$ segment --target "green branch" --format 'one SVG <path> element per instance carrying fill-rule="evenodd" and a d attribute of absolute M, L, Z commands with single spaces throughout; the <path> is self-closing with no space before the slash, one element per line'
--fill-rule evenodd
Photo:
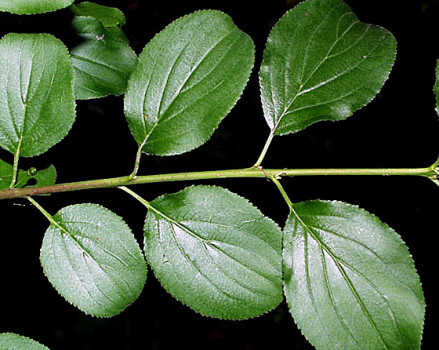
<path fill-rule="evenodd" d="M 391 168 L 369 169 L 265 169 L 258 167 L 230 170 L 177 173 L 150 175 L 134 177 L 130 176 L 57 184 L 48 186 L 21 188 L 15 188 L 0 190 L 0 199 L 21 198 L 38 195 L 89 189 L 106 188 L 152 183 L 157 183 L 196 180 L 205 180 L 235 178 L 272 178 L 279 179 L 283 177 L 302 176 L 319 176 L 348 175 L 362 176 L 377 175 L 418 176 L 422 176 L 427 177 L 433 180 L 437 177 L 434 166 L 423 168 Z"/>

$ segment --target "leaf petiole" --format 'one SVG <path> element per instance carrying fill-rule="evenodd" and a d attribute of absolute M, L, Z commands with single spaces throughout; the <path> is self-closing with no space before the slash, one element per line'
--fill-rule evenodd
<path fill-rule="evenodd" d="M 65 230 L 57 221 L 53 219 L 53 216 L 48 213 L 36 200 L 31 197 L 27 197 L 28 200 L 43 214 L 50 223 L 52 225 L 53 225 L 63 232 L 71 236 L 70 233 Z"/>
<path fill-rule="evenodd" d="M 270 134 L 259 157 L 253 167 L 257 168 L 258 167 L 260 166 L 268 150 L 275 135 L 275 129 L 274 129 L 272 130 L 271 130 Z"/>
<path fill-rule="evenodd" d="M 148 137 L 145 137 L 144 141 L 142 142 L 137 151 L 135 162 L 135 165 L 133 171 L 130 175 L 131 180 L 132 179 L 134 179 L 137 177 L 137 173 L 139 169 L 142 152 L 142 149 L 146 143 Z"/>
<path fill-rule="evenodd" d="M 119 186 L 121 187 L 117 187 L 127 193 L 134 198 L 144 205 L 146 207 L 149 209 L 151 208 L 151 207 L 148 201 L 147 201 L 136 193 L 127 187 L 125 186 Z"/>
<path fill-rule="evenodd" d="M 290 210 L 290 212 L 293 212 L 293 204 L 285 190 L 279 180 L 274 176 L 269 176 L 270 180 L 274 183 L 282 195 Z"/>
<path fill-rule="evenodd" d="M 21 141 L 21 137 L 20 139 L 16 151 L 14 154 L 14 158 L 12 172 L 12 178 L 11 183 L 9 188 L 11 189 L 15 187 L 17 181 L 18 173 L 19 169 L 18 168 L 19 157 L 20 151 Z"/>

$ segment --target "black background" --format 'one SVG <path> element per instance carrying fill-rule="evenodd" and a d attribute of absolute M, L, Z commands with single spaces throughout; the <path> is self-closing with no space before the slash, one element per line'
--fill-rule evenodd
<path fill-rule="evenodd" d="M 274 349 L 282 346 L 291 349 L 312 349 L 297 329 L 284 302 L 275 310 L 257 319 L 236 322 L 204 318 L 178 302 L 163 290 L 150 271 L 144 290 L 138 300 L 123 313 L 111 319 L 98 319 L 86 316 L 63 300 L 44 277 L 39 262 L 39 251 L 43 235 L 48 225 L 45 218 L 23 200 L 0 201 L 0 332 L 15 332 L 35 339 L 53 349 L 171 349 L 176 346 L 193 349 Z M 434 110 L 433 82 L 436 60 L 439 56 L 439 1 L 426 1 L 352 0 L 347 2 L 362 21 L 381 25 L 393 33 L 398 43 L 397 59 L 390 78 L 375 100 L 346 121 L 335 123 L 318 123 L 299 133 L 275 139 L 263 164 L 267 168 L 370 167 L 423 167 L 432 164 L 438 156 L 439 119 Z M 170 157 L 143 157 L 140 174 L 239 168 L 250 166 L 256 161 L 269 131 L 262 114 L 257 76 L 265 41 L 271 27 L 296 1 L 193 1 L 100 0 L 95 2 L 120 8 L 128 18 L 124 31 L 138 54 L 150 39 L 174 19 L 198 9 L 219 9 L 230 15 L 238 26 L 252 37 L 256 45 L 256 64 L 249 83 L 240 101 L 205 145 L 185 155 Z M 375 214 L 397 231 L 408 245 L 423 284 L 427 307 L 422 350 L 434 348 L 439 307 L 436 265 L 437 261 L 437 224 L 439 188 L 425 178 L 381 177 L 322 177 L 285 179 L 283 183 L 294 202 L 316 198 L 335 199 L 355 204 Z M 99 100 L 78 102 L 76 123 L 64 140 L 40 157 L 21 160 L 23 170 L 35 165 L 39 170 L 53 163 L 58 171 L 58 183 L 126 175 L 131 172 L 137 148 L 123 115 L 123 99 L 119 96 Z M 39 202 L 52 214 L 68 204 L 91 202 L 102 204 L 124 218 L 141 243 L 145 209 L 120 190 L 107 189 L 60 194 L 39 198 Z M 53 13 L 37 16 L 19 16 L 0 14 L 0 35 L 10 32 L 50 32 L 72 47 L 77 39 L 68 27 L 72 17 L 67 9 Z M 223 186 L 247 198 L 282 226 L 289 211 L 273 184 L 263 180 L 238 179 L 200 182 Z M 149 201 L 166 192 L 176 192 L 190 183 L 144 185 L 133 188 Z M 0 149 L 0 158 L 12 163 L 12 156 Z"/>

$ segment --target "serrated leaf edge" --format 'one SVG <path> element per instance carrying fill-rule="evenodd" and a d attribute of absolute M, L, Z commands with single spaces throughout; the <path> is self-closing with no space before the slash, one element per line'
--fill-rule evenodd
<path fill-rule="evenodd" d="M 234 25 L 240 32 L 244 34 L 247 39 L 249 39 L 252 44 L 252 48 L 253 58 L 252 66 L 249 72 L 246 84 L 244 86 L 241 92 L 234 103 L 228 110 L 219 122 L 217 126 L 212 130 L 211 134 L 206 137 L 202 141 L 198 146 L 182 151 L 177 152 L 161 153 L 149 153 L 142 150 L 142 152 L 146 154 L 151 155 L 162 157 L 179 155 L 190 152 L 200 147 L 210 140 L 213 135 L 218 128 L 221 123 L 227 116 L 236 105 L 241 98 L 248 84 L 253 71 L 254 71 L 255 60 L 255 56 L 256 50 L 253 39 L 246 33 L 239 28 L 237 26 L 229 15 L 222 11 L 218 10 L 198 10 L 180 17 L 175 20 L 169 24 L 159 32 L 147 43 L 139 56 L 133 71 L 134 72 L 140 64 L 139 60 L 143 52 L 148 45 L 158 39 L 156 39 L 158 35 L 168 28 L 173 26 L 185 17 L 200 13 L 218 13 L 222 15 Z M 127 91 L 131 88 L 133 77 L 132 73 L 129 79 L 128 79 L 126 91 Z M 135 136 L 130 128 L 131 133 L 133 137 L 138 145 L 142 144 L 142 141 L 138 142 L 135 138 Z M 124 108 L 124 114 L 127 115 L 127 110 L 125 105 Z M 147 136 L 148 138 L 154 128 L 152 128 L 152 129 Z"/>
<path fill-rule="evenodd" d="M 221 318 L 215 317 L 211 315 L 205 314 L 199 311 L 194 309 L 172 294 L 168 290 L 167 286 L 164 284 L 156 277 L 155 277 L 164 290 L 173 298 L 196 313 L 204 317 L 207 317 L 211 319 L 220 319 L 234 321 L 243 321 L 256 318 L 267 314 L 276 309 L 283 301 L 285 299 L 282 293 L 282 298 L 277 305 L 270 309 L 260 314 L 251 317 L 239 318 Z M 158 200 L 166 197 L 172 195 L 177 195 L 186 190 L 189 190 L 196 187 L 211 188 L 218 188 L 226 191 L 244 200 L 254 208 L 266 219 L 278 229 L 283 232 L 278 224 L 273 220 L 269 217 L 264 215 L 259 208 L 252 204 L 248 199 L 237 194 L 221 186 L 209 185 L 192 185 L 186 187 L 183 189 L 174 193 L 167 193 L 157 197 L 153 200 Z M 154 267 L 150 263 L 145 252 L 145 257 L 147 262 L 155 276 L 156 276 L 156 272 Z M 146 238 L 144 235 L 144 247 L 146 244 Z M 282 256 L 282 250 L 281 252 L 281 258 Z M 145 221 L 146 224 L 146 218 Z"/>
<path fill-rule="evenodd" d="M 138 299 L 142 292 L 144 288 L 146 282 L 147 276 L 147 270 L 144 279 L 142 288 L 139 293 L 137 297 L 132 300 L 131 303 L 127 304 L 125 308 L 119 312 L 115 314 L 109 315 L 97 315 L 89 312 L 80 307 L 77 303 L 71 301 L 62 293 L 58 289 L 54 287 L 47 274 L 45 269 L 42 265 L 43 273 L 44 275 L 51 285 L 60 296 L 71 305 L 87 315 L 97 318 L 102 319 L 107 319 L 118 315 L 123 312 Z M 129 227 L 123 219 L 118 215 L 113 212 L 107 208 L 101 205 L 93 203 L 79 203 L 64 207 L 57 212 L 54 216 L 55 217 L 60 210 L 78 205 L 88 205 L 101 208 L 108 212 L 113 214 L 118 217 L 118 221 L 124 224 L 133 235 L 133 233 Z M 135 241 L 145 263 L 145 268 L 147 269 L 144 252 L 136 240 Z M 84 252 L 88 254 L 88 252 L 84 250 L 82 246 L 79 246 Z M 49 230 L 52 225 L 50 225 L 46 231 Z M 42 250 L 42 245 L 40 251 L 40 257 Z M 60 227 L 56 229 L 61 230 Z M 75 243 L 77 242 L 73 239 L 72 239 Z"/>
<path fill-rule="evenodd" d="M 70 2 L 66 5 L 61 7 L 48 10 L 41 12 L 40 11 L 25 13 L 27 12 L 20 12 L 12 10 L 8 10 L 1 7 L 0 8 L 0 12 L 5 12 L 10 13 L 16 15 L 22 15 L 24 16 L 31 15 L 29 16 L 43 14 L 47 13 L 51 13 L 57 11 L 65 9 L 71 5 L 73 4 L 74 0 L 70 0 Z M 14 0 L 9 0 L 12 1 Z"/>
<path fill-rule="evenodd" d="M 361 107 L 357 108 L 354 112 L 349 115 L 339 119 L 335 120 L 330 118 L 326 119 L 322 118 L 316 121 L 313 121 L 300 130 L 277 133 L 276 130 L 284 116 L 285 115 L 281 116 L 279 120 L 274 124 L 274 119 L 269 123 L 267 119 L 266 121 L 275 136 L 282 136 L 296 133 L 301 131 L 320 121 L 326 121 L 333 122 L 342 121 L 347 119 L 370 103 L 371 101 L 375 99 L 379 92 L 381 91 L 389 77 L 395 62 L 397 50 L 397 43 L 396 39 L 392 33 L 388 30 L 380 25 L 370 24 L 359 20 L 357 15 L 352 11 L 351 7 L 342 1 L 339 1 L 349 7 L 351 11 L 361 23 L 365 24 L 371 27 L 378 28 L 384 31 L 385 34 L 390 36 L 395 44 L 395 54 L 391 65 L 388 73 L 382 76 L 384 77 L 382 86 L 378 92 L 373 96 L 366 101 Z M 265 61 L 265 49 L 276 26 L 286 17 L 293 11 L 302 7 L 306 6 L 307 2 L 314 0 L 307 0 L 302 2 L 301 2 L 285 13 L 272 27 L 266 40 L 261 63 L 260 69 L 258 73 L 259 88 L 260 92 L 260 96 L 262 96 L 262 86 L 260 73 L 262 69 L 263 65 Z M 291 99 L 290 108 L 293 103 L 298 94 L 298 92 L 295 97 Z M 264 114 L 265 119 L 268 118 Z M 284 111 L 283 114 L 284 114 L 288 111 Z M 273 124 L 273 128 L 271 125 L 269 124 Z"/>
<path fill-rule="evenodd" d="M 425 320 L 425 312 L 426 306 L 424 293 L 422 287 L 422 283 L 420 279 L 412 256 L 407 246 L 400 235 L 394 230 L 386 223 L 379 218 L 374 214 L 365 209 L 364 209 L 357 205 L 337 200 L 329 200 L 315 199 L 313 200 L 303 201 L 295 204 L 318 202 L 320 202 L 339 205 L 338 204 L 346 205 L 351 208 L 353 208 L 359 211 L 363 214 L 369 215 L 373 220 L 381 225 L 385 225 L 385 228 L 393 232 L 396 239 L 400 246 L 404 247 L 410 258 L 410 266 L 416 274 L 417 278 L 417 282 L 419 283 L 420 287 L 421 296 L 423 300 L 421 305 L 424 311 L 422 318 L 421 337 L 420 341 L 422 344 L 422 336 L 424 328 Z M 289 302 L 288 298 L 285 298 L 291 315 L 295 324 L 303 336 L 312 344 L 308 337 L 303 332 L 301 328 L 291 313 L 291 311 L 294 307 Z M 283 285 L 284 295 L 286 294 L 286 286 L 284 281 Z M 284 232 L 285 227 L 282 231 Z"/>
<path fill-rule="evenodd" d="M 17 337 L 20 339 L 28 341 L 35 344 L 30 344 L 33 345 L 37 345 L 41 347 L 42 349 L 46 349 L 48 350 L 50 349 L 46 346 L 33 339 L 23 335 L 11 332 L 3 332 L 5 333 L 0 333 L 0 336 L 4 335 Z M 14 350 L 13 348 L 12 350 Z"/>
<path fill-rule="evenodd" d="M 77 105 L 75 100 L 74 89 L 74 77 L 73 66 L 72 64 L 67 67 L 72 78 L 70 82 L 70 88 L 72 92 L 74 100 L 73 107 L 73 113 L 74 117 L 70 126 L 66 133 L 58 141 L 51 143 L 53 144 L 46 149 L 37 153 L 32 152 L 32 155 L 23 155 L 20 151 L 20 157 L 27 158 L 38 156 L 45 153 L 52 148 L 62 141 L 70 132 L 76 120 L 77 110 Z M 69 52 L 67 48 L 63 42 L 52 34 L 44 33 L 35 33 L 30 34 L 22 33 L 6 33 L 0 40 L 0 44 L 6 37 L 11 35 L 14 36 L 28 36 L 26 37 L 34 36 L 49 37 L 54 40 L 59 44 L 59 49 L 65 52 L 71 63 L 71 57 Z M 2 148 L 9 152 L 14 153 L 4 148 Z"/>

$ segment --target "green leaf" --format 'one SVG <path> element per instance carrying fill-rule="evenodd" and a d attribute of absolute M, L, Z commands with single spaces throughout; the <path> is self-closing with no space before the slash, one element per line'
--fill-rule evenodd
<path fill-rule="evenodd" d="M 14 154 L 29 157 L 38 155 L 46 151 L 67 135 L 75 119 L 75 104 L 72 79 L 73 75 L 70 57 L 66 48 L 62 42 L 50 35 L 44 34 L 8 34 L 0 42 L 0 146 Z"/>
<path fill-rule="evenodd" d="M 31 168 L 27 171 L 19 170 L 18 177 L 17 181 L 14 187 L 17 188 L 28 187 L 32 187 L 49 186 L 55 184 L 57 175 L 55 167 L 51 165 L 45 169 L 37 171 L 35 168 Z M 33 178 L 34 184 L 28 185 L 31 179 Z M 11 176 L 8 177 L 12 180 Z"/>
<path fill-rule="evenodd" d="M 381 89 L 391 70 L 396 55 L 396 42 L 391 33 L 380 27 L 362 23 L 345 3 L 340 0 L 306 0 L 285 14 L 273 28 L 267 42 L 259 75 L 260 81 L 262 102 L 265 118 L 274 135 L 282 135 L 297 132 L 316 122 L 324 120 L 344 120 L 372 100 Z"/>
<path fill-rule="evenodd" d="M 125 101 L 125 113 L 132 133 L 139 146 L 146 140 L 143 148 L 144 152 L 157 155 L 172 155 L 189 151 L 201 145 L 209 139 L 221 121 L 229 112 L 239 98 L 248 80 L 254 61 L 254 46 L 252 40 L 235 26 L 231 18 L 222 12 L 209 10 L 196 12 L 178 19 L 153 38 L 140 55 L 139 61 L 129 81 Z"/>
<path fill-rule="evenodd" d="M 436 97 L 436 107 L 435 109 L 438 115 L 439 115 L 439 60 L 437 60 L 436 69 L 436 81 L 434 87 L 434 93 Z"/>
<path fill-rule="evenodd" d="M 0 11 L 13 13 L 14 14 L 38 14 L 55 11 L 61 9 L 65 8 L 71 5 L 75 0 L 0 0 Z"/>
<path fill-rule="evenodd" d="M 130 46 L 122 30 L 118 27 L 107 28 L 103 26 L 99 20 L 92 17 L 83 17 L 79 16 L 74 18 L 73 25 L 78 34 L 85 39 L 84 41 L 74 48 L 71 52 L 75 78 L 74 82 L 75 94 L 77 99 L 88 99 L 104 97 L 110 94 L 117 95 L 123 94 L 126 90 L 128 78 L 132 72 L 137 61 L 137 56 Z"/>
<path fill-rule="evenodd" d="M 0 349 L 5 350 L 48 350 L 50 349 L 33 340 L 23 336 L 17 334 L 11 333 L 0 333 Z"/>
<path fill-rule="evenodd" d="M 0 159 L 0 190 L 7 189 L 11 183 L 12 179 L 12 166 L 9 164 Z"/>
<path fill-rule="evenodd" d="M 100 21 L 105 27 L 114 27 L 119 25 L 123 25 L 127 22 L 123 13 L 123 12 L 116 8 L 104 6 L 89 2 L 84 2 L 77 5 L 72 5 L 71 8 L 74 14 L 78 16 L 93 17 Z"/>
<path fill-rule="evenodd" d="M 27 174 L 31 176 L 31 178 L 35 180 L 35 184 L 25 187 L 37 187 L 54 185 L 56 182 L 57 173 L 55 167 L 51 165 L 45 169 L 36 171 L 37 172 L 33 175 L 30 168 L 27 172 Z"/>
<path fill-rule="evenodd" d="M 168 292 L 185 304 L 203 315 L 226 319 L 243 319 L 258 316 L 276 307 L 282 301 L 281 246 L 281 232 L 276 224 L 262 214 L 245 199 L 222 188 L 216 187 L 199 186 L 187 188 L 176 194 L 168 194 L 158 198 L 150 203 L 145 225 L 145 252 L 147 259 L 157 278 Z"/>
<path fill-rule="evenodd" d="M 355 206 L 338 202 L 311 201 L 295 205 L 284 229 L 284 247 L 283 251 L 284 271 L 284 290 L 291 313 L 300 329 L 307 338 L 318 350 L 373 349 L 413 350 L 420 348 L 425 306 L 421 285 L 410 254 L 398 234 L 371 214 Z"/>
<path fill-rule="evenodd" d="M 94 204 L 78 204 L 62 208 L 52 219 L 52 224 L 45 234 L 41 250 L 40 259 L 45 274 L 57 291 L 68 301 L 86 313 L 98 317 L 110 317 L 121 312 L 133 302 L 139 295 L 144 285 L 146 278 L 146 264 L 140 249 L 129 228 L 122 219 L 107 209 Z"/>
<path fill-rule="evenodd" d="M 27 171 L 21 170 L 18 171 L 18 177 L 16 183 L 14 187 L 19 188 L 25 187 L 31 179 L 35 179 L 35 184 L 29 187 L 43 186 L 55 184 L 56 178 L 56 171 L 53 165 L 52 165 L 47 168 L 39 171 L 34 172 L 32 168 Z M 0 159 L 0 190 L 9 188 L 12 181 L 13 166 L 9 164 Z"/>
<path fill-rule="evenodd" d="M 13 166 L 6 162 L 0 159 L 0 190 L 7 189 L 10 187 L 12 181 L 13 167 Z M 19 169 L 17 180 L 17 185 L 24 182 L 27 183 L 31 177 L 26 171 L 20 170 Z"/>

